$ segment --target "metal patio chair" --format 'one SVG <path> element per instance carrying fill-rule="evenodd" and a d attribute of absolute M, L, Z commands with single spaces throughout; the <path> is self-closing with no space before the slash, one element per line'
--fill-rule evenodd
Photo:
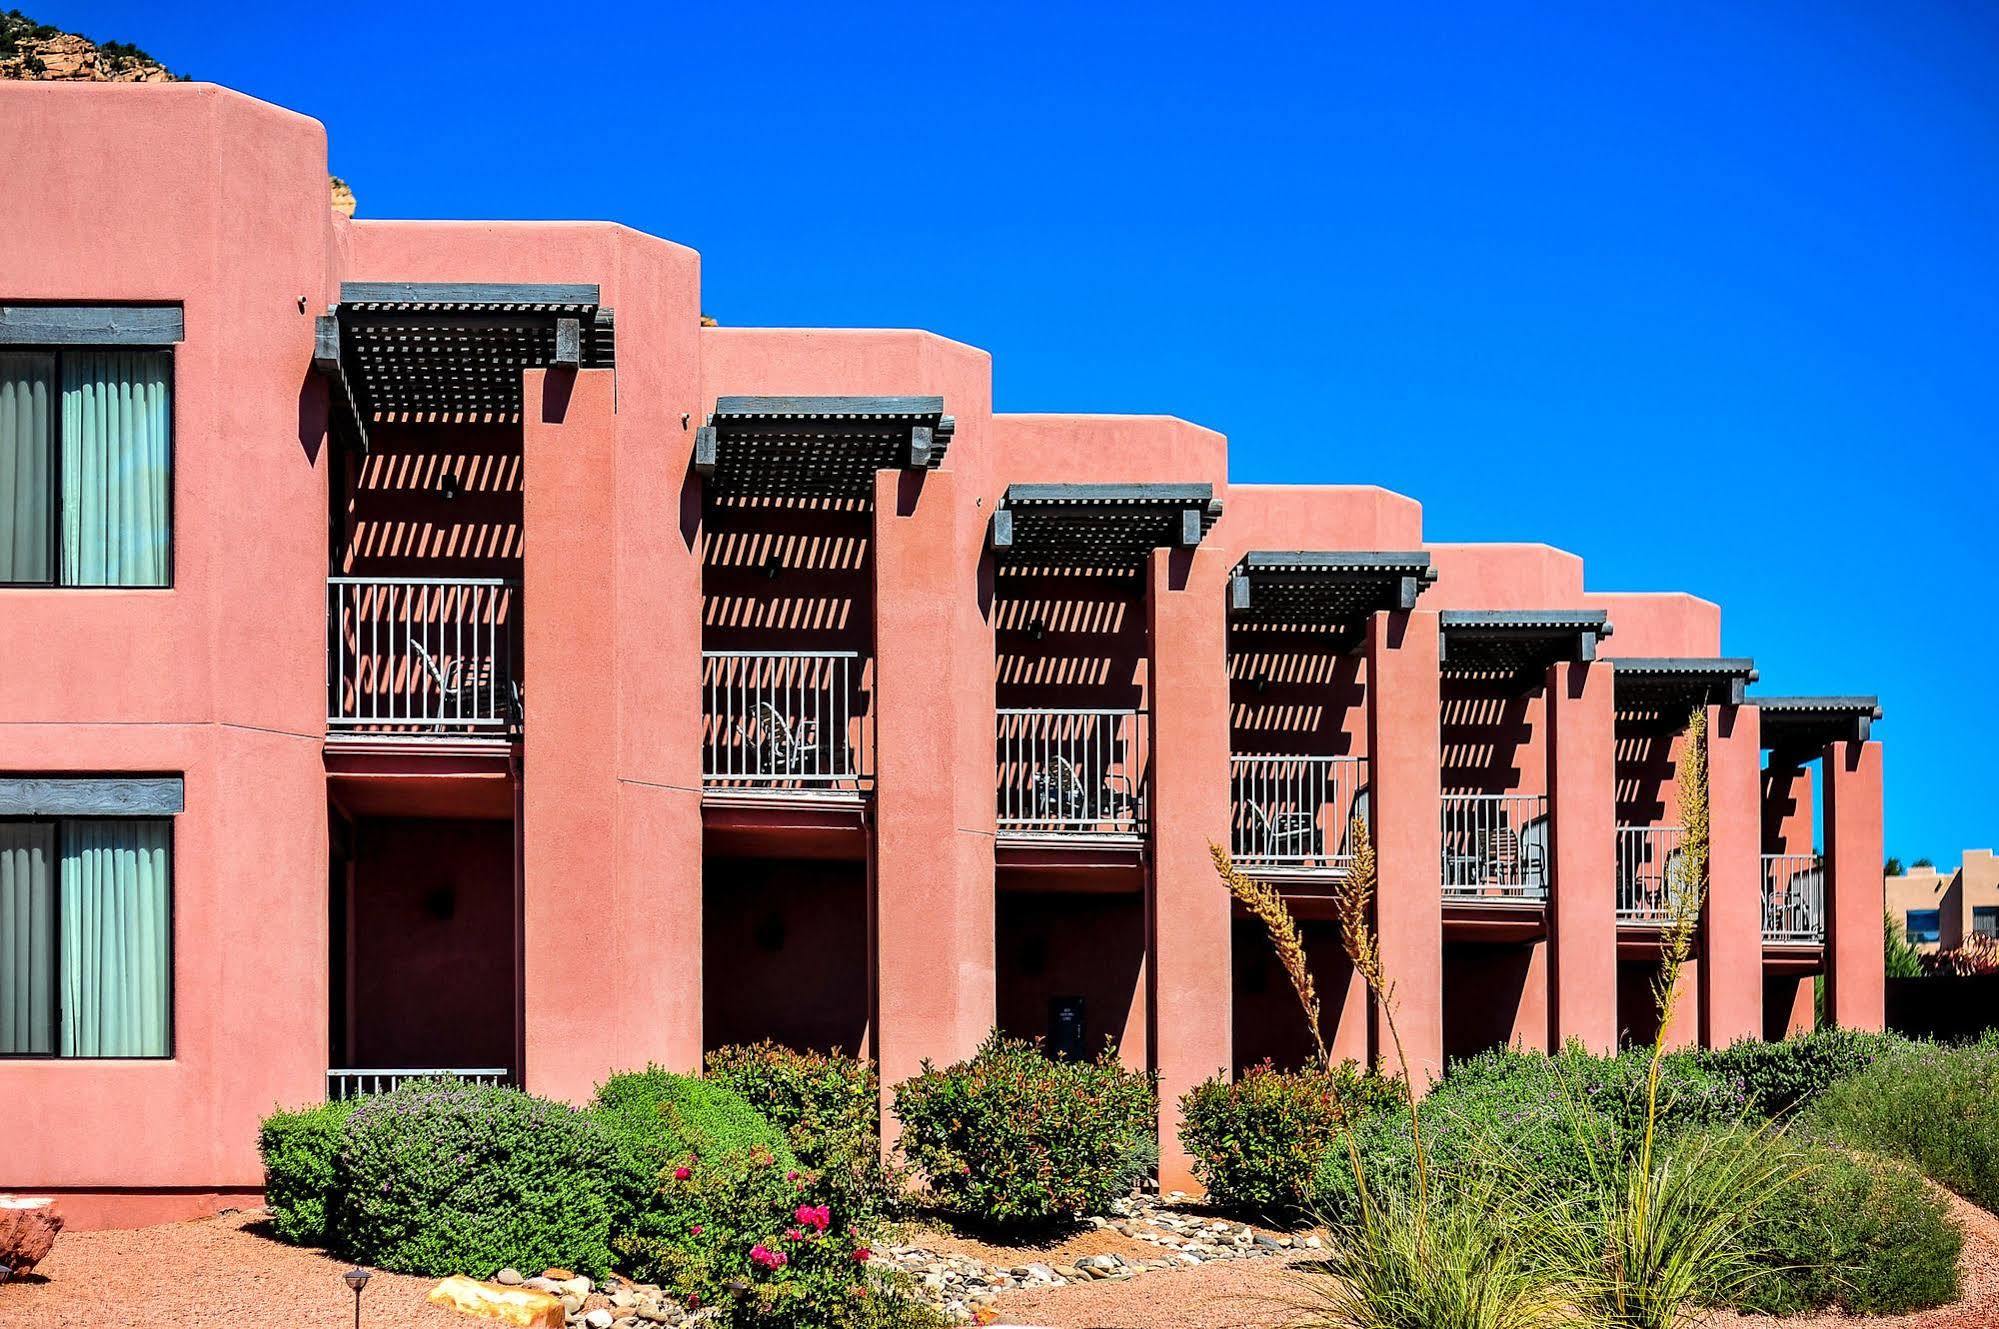
<path fill-rule="evenodd" d="M 1266 809 L 1254 801 L 1245 805 L 1251 817 L 1251 841 L 1263 856 L 1274 858 L 1290 857 L 1309 858 L 1315 846 L 1317 819 L 1314 813 L 1295 810 Z"/>
<path fill-rule="evenodd" d="M 795 722 L 770 702 L 758 702 L 754 708 L 751 723 L 737 721 L 735 725 L 741 744 L 752 753 L 753 764 L 750 774 L 758 776 L 792 776 L 805 773 L 817 751 L 817 725 L 808 719 Z"/>
<path fill-rule="evenodd" d="M 428 718 L 437 730 L 477 720 L 513 721 L 520 711 L 519 690 L 496 660 L 486 657 L 455 657 L 440 663 L 414 634 L 408 639 L 411 653 L 429 677 L 439 696 L 438 713 Z"/>
<path fill-rule="evenodd" d="M 1062 825 L 1080 822 L 1085 816 L 1087 796 L 1085 787 L 1072 762 L 1067 757 L 1055 756 L 1032 776 L 1032 789 L 1036 820 Z"/>
<path fill-rule="evenodd" d="M 1538 893 L 1545 892 L 1548 884 L 1547 846 L 1549 825 L 1546 815 L 1535 817 L 1528 821 L 1520 832 L 1519 843 L 1520 883 L 1523 889 Z"/>

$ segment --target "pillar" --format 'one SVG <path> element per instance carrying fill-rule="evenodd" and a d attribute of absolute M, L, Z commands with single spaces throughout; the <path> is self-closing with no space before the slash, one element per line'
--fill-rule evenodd
<path fill-rule="evenodd" d="M 1885 1027 L 1885 989 L 1882 756 L 1880 743 L 1841 741 L 1827 745 L 1822 762 L 1823 820 L 1826 840 L 1825 853 L 1827 932 L 1827 1023 L 1843 1028 L 1877 1030 Z"/>
<path fill-rule="evenodd" d="M 1440 720 L 1440 680 L 1437 615 L 1433 610 L 1378 613 L 1369 620 L 1365 641 L 1373 833 L 1378 875 L 1376 919 L 1385 978 L 1393 985 L 1396 1022 L 1418 1091 L 1443 1069 Z M 1385 1024 L 1377 1011 L 1376 1057 L 1393 1058 Z"/>
<path fill-rule="evenodd" d="M 1615 724 L 1613 667 L 1608 663 L 1577 662 L 1552 665 L 1548 682 L 1550 812 L 1552 832 L 1552 885 L 1550 907 L 1550 1042 L 1556 1050 L 1572 1038 L 1597 1054 L 1615 1052 L 1618 1032 L 1615 849 Z"/>
<path fill-rule="evenodd" d="M 915 1075 L 925 1057 L 942 1065 L 968 1057 L 995 1023 L 995 910 L 992 823 L 993 666 L 990 644 L 980 659 L 967 659 L 960 615 L 977 612 L 958 530 L 960 490 L 953 472 L 878 472 L 874 506 L 875 656 L 874 723 L 875 782 L 872 857 L 873 1042 L 886 1107 L 895 1085 Z M 960 792 L 984 790 L 984 830 L 959 817 Z"/>
<path fill-rule="evenodd" d="M 1763 1030 L 1762 926 L 1763 922 L 1761 756 L 1759 713 L 1753 705 L 1709 707 L 1708 755 L 1710 840 L 1709 889 L 1703 919 L 1702 956 L 1705 980 L 1700 986 L 1701 1036 L 1707 1047 L 1722 1047 L 1739 1040 L 1761 1038 Z"/>
<path fill-rule="evenodd" d="M 1149 807 L 1151 875 L 1148 899 L 1150 1039 L 1160 1082 L 1160 1181 L 1162 1190 L 1196 1190 L 1189 1158 L 1178 1139 L 1180 1096 L 1202 1080 L 1231 1070 L 1231 898 L 1212 865 L 1208 846 L 1228 843 L 1231 787 L 1224 589 L 1227 567 L 1220 549 L 1153 550 L 1148 566 L 1147 604 L 1151 654 Z"/>

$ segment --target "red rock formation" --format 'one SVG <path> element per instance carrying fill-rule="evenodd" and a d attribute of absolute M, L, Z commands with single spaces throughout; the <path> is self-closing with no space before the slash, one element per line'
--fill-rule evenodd
<path fill-rule="evenodd" d="M 53 1200 L 0 1197 L 0 1265 L 10 1269 L 14 1278 L 29 1272 L 48 1254 L 63 1226 L 63 1219 L 55 1212 Z"/>

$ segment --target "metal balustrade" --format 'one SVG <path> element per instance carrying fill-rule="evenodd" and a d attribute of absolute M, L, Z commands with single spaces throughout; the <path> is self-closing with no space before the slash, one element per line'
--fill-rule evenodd
<path fill-rule="evenodd" d="M 702 678 L 704 709 L 704 785 L 711 789 L 737 789 L 816 794 L 857 792 L 872 783 L 864 730 L 868 715 L 865 660 L 853 651 L 703 651 Z"/>
<path fill-rule="evenodd" d="M 1126 838 L 1143 835 L 1146 825 L 1146 714 L 1134 709 L 1000 708 L 997 718 L 997 772 L 998 828 L 1001 834 L 1073 837 Z"/>
<path fill-rule="evenodd" d="M 511 1083 L 512 1075 L 507 1068 L 481 1067 L 477 1068 L 408 1068 L 386 1069 L 360 1068 L 334 1068 L 327 1071 L 327 1098 L 336 1101 L 350 1099 L 363 1095 L 390 1092 L 407 1081 L 429 1078 L 447 1078 L 477 1085 L 497 1086 Z"/>
<path fill-rule="evenodd" d="M 1357 757 L 1312 756 L 1235 756 L 1231 758 L 1232 782 L 1231 853 L 1237 864 L 1299 870 L 1343 871 L 1350 863 L 1353 850 L 1351 821 L 1367 816 L 1365 759 Z"/>
<path fill-rule="evenodd" d="M 1620 923 L 1663 925 L 1669 920 L 1680 893 L 1687 883 L 1683 848 L 1684 828 L 1676 826 L 1634 827 L 1617 827 L 1617 918 Z"/>
<path fill-rule="evenodd" d="M 1550 838 L 1546 796 L 1513 794 L 1443 795 L 1442 802 L 1442 879 L 1445 896 L 1468 899 L 1540 899 L 1547 895 L 1550 871 Z"/>
<path fill-rule="evenodd" d="M 1825 934 L 1823 862 L 1817 855 L 1763 855 L 1762 860 L 1763 892 L 1763 936 L 1766 941 L 1782 944 L 1821 944 Z"/>
<path fill-rule="evenodd" d="M 519 582 L 486 578 L 369 578 L 344 576 L 328 578 L 328 731 L 414 737 L 506 736 L 517 729 L 522 715 L 518 646 Z"/>

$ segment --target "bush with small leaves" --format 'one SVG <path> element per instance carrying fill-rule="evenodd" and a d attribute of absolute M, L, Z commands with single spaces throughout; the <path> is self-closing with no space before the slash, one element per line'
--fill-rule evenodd
<path fill-rule="evenodd" d="M 711 1156 L 752 1148 L 765 1148 L 789 1167 L 795 1164 L 780 1131 L 725 1084 L 649 1066 L 643 1071 L 614 1074 L 595 1093 L 589 1111 L 615 1145 L 617 1162 L 612 1179 L 615 1233 L 631 1235 L 644 1227 L 663 1171 L 692 1155 Z"/>
<path fill-rule="evenodd" d="M 1999 1046 L 1988 1042 L 1960 1048 L 1916 1042 L 1882 1057 L 1864 1070 L 1833 1083 L 1823 1092 L 1807 1117 L 1812 1127 L 1857 1148 L 1904 1159 L 1937 1182 L 1988 1210 L 1999 1209 Z"/>
<path fill-rule="evenodd" d="M 261 1122 L 257 1143 L 265 1174 L 264 1195 L 275 1235 L 289 1243 L 313 1246 L 326 1244 L 339 1195 L 337 1168 L 348 1120 L 356 1104 L 351 1101 L 332 1101 L 296 1110 L 277 1110 Z"/>
<path fill-rule="evenodd" d="M 1232 1082 L 1218 1076 L 1202 1083 L 1183 1096 L 1180 1136 L 1212 1204 L 1244 1214 L 1292 1219 L 1311 1205 L 1316 1169 L 1329 1154 L 1345 1159 L 1343 1134 L 1394 1110 L 1403 1102 L 1398 1082 L 1346 1061 L 1329 1071 L 1310 1069 L 1294 1072 L 1279 1071 L 1269 1062 L 1250 1068 Z"/>
<path fill-rule="evenodd" d="M 820 1174 L 822 1184 L 844 1210 L 865 1218 L 898 1216 L 906 1206 L 903 1176 L 884 1161 L 881 1147 L 879 1082 L 874 1062 L 836 1052 L 799 1051 L 769 1042 L 723 1047 L 707 1054 L 707 1078 L 734 1091 L 782 1133 L 801 1166 Z"/>
<path fill-rule="evenodd" d="M 1892 1033 L 1826 1028 L 1778 1041 L 1741 1040 L 1724 1049 L 1687 1054 L 1698 1066 L 1742 1088 L 1749 1110 L 1768 1117 L 1787 1116 L 1815 1101 L 1831 1084 L 1867 1068 L 1886 1054 L 1907 1047 L 1909 1040 Z"/>

